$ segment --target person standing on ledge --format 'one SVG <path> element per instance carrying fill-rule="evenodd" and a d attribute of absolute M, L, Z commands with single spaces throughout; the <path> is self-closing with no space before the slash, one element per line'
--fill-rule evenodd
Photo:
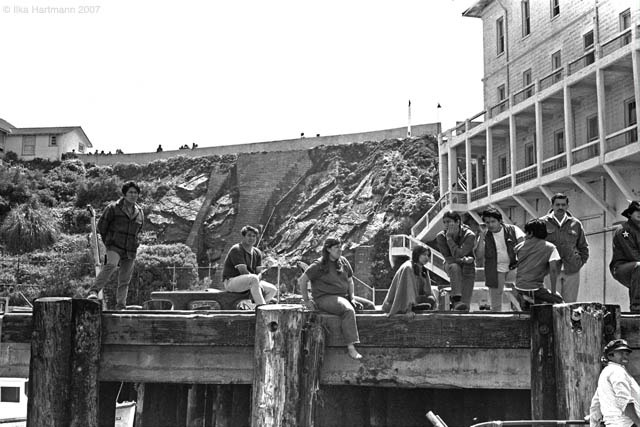
<path fill-rule="evenodd" d="M 451 301 L 452 309 L 461 311 L 469 310 L 475 279 L 475 258 L 473 252 L 475 241 L 475 234 L 467 226 L 462 224 L 460 214 L 456 212 L 446 212 L 443 217 L 444 230 L 438 233 L 436 237 L 439 249 L 445 259 L 445 263 L 444 268 L 450 279 L 451 289 Z"/>
<path fill-rule="evenodd" d="M 555 245 L 561 258 L 561 269 L 558 276 L 559 292 L 565 302 L 576 302 L 578 297 L 580 269 L 584 266 L 589 257 L 589 248 L 581 222 L 568 212 L 569 200 L 564 193 L 556 193 L 551 200 L 552 207 L 550 213 L 542 217 L 546 224 L 547 232 L 547 241 Z"/>
<path fill-rule="evenodd" d="M 223 284 L 226 291 L 238 293 L 245 292 L 249 290 L 253 300 L 258 306 L 270 302 L 277 292 L 276 286 L 268 282 L 261 280 L 261 273 L 266 269 L 262 264 L 263 253 L 255 246 L 258 236 L 258 230 L 252 226 L 246 225 L 241 230 L 242 238 L 241 242 L 232 246 L 226 256 L 223 268 Z"/>
<path fill-rule="evenodd" d="M 120 263 L 116 293 L 116 310 L 125 310 L 129 284 L 132 276 L 140 236 L 144 223 L 144 214 L 142 208 L 136 203 L 140 193 L 140 187 L 132 181 L 124 184 L 121 189 L 123 196 L 119 200 L 108 205 L 98 222 L 97 229 L 106 248 L 106 261 L 96 279 L 94 285 L 89 292 L 88 299 L 98 299 L 98 294 L 108 283 L 116 268 Z"/>
<path fill-rule="evenodd" d="M 341 256 L 342 251 L 340 239 L 330 237 L 325 240 L 322 250 L 322 256 L 310 265 L 298 280 L 298 284 L 306 307 L 312 310 L 318 309 L 323 312 L 340 316 L 342 333 L 347 345 L 348 355 L 356 361 L 363 357 L 355 348 L 355 344 L 359 343 L 359 337 L 356 320 L 355 311 L 362 309 L 362 305 L 354 299 L 353 269 L 347 259 Z M 309 280 L 311 284 L 313 300 L 309 299 L 307 287 Z"/>
<path fill-rule="evenodd" d="M 622 212 L 622 216 L 627 217 L 627 222 L 619 226 L 614 235 L 612 244 L 613 246 L 613 255 L 609 266 L 612 276 L 629 290 L 630 312 L 640 312 L 640 202 L 636 201 L 632 201 L 627 208 Z"/>

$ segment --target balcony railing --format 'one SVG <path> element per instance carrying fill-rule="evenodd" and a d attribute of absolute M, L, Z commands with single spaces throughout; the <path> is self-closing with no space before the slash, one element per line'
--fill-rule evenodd
<path fill-rule="evenodd" d="M 560 82 L 563 78 L 563 74 L 564 68 L 559 68 L 546 76 L 540 79 L 540 89 L 541 91 L 550 87 L 556 83 Z"/>
<path fill-rule="evenodd" d="M 561 169 L 566 168 L 567 162 L 566 153 L 562 153 L 550 158 L 543 161 L 542 166 L 542 175 L 546 175 Z"/>
<path fill-rule="evenodd" d="M 570 63 L 569 62 L 568 69 L 568 75 L 571 75 L 583 68 L 595 62 L 595 49 L 591 49 L 591 50 L 585 53 L 584 55 Z"/>
<path fill-rule="evenodd" d="M 470 195 L 471 201 L 474 201 L 479 200 L 488 196 L 488 185 L 486 184 L 471 190 L 471 194 Z"/>
<path fill-rule="evenodd" d="M 599 144 L 599 140 L 596 140 L 587 144 L 577 147 L 572 150 L 572 163 L 576 164 L 598 156 L 600 153 Z"/>
<path fill-rule="evenodd" d="M 535 92 L 535 84 L 530 84 L 513 95 L 513 101 L 512 105 L 516 105 L 521 102 L 531 97 L 532 97 Z"/>
<path fill-rule="evenodd" d="M 505 176 L 495 180 L 492 183 L 492 194 L 495 194 L 501 191 L 511 188 L 511 174 L 509 174 Z"/>
<path fill-rule="evenodd" d="M 537 178 L 537 165 L 534 164 L 522 170 L 516 172 L 516 185 L 524 183 L 532 180 Z"/>
<path fill-rule="evenodd" d="M 617 35 L 610 40 L 606 42 L 601 45 L 601 57 L 604 57 L 621 48 L 631 43 L 632 37 L 631 28 L 628 28 Z"/>
<path fill-rule="evenodd" d="M 506 99 L 490 108 L 490 117 L 492 118 L 503 112 L 507 110 L 508 106 L 508 99 Z"/>
<path fill-rule="evenodd" d="M 627 145 L 638 142 L 638 127 L 636 123 L 632 125 L 606 136 L 607 146 L 607 151 L 610 152 Z"/>

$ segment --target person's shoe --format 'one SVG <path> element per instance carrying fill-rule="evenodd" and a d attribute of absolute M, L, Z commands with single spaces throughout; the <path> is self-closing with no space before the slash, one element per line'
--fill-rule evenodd
<path fill-rule="evenodd" d="M 640 313 L 640 304 L 631 304 L 630 307 L 630 312 L 633 313 Z"/>
<path fill-rule="evenodd" d="M 413 306 L 413 311 L 428 311 L 432 309 L 432 305 L 429 303 L 418 303 Z"/>
<path fill-rule="evenodd" d="M 91 290 L 86 298 L 91 300 L 95 300 L 99 299 L 97 291 Z"/>
<path fill-rule="evenodd" d="M 454 311 L 467 311 L 469 310 L 468 306 L 465 303 L 461 302 L 456 302 L 453 308 Z"/>

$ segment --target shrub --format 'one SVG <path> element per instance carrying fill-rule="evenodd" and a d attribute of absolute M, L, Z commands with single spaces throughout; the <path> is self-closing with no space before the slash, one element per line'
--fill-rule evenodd
<path fill-rule="evenodd" d="M 91 216 L 87 209 L 71 208 L 64 211 L 62 217 L 62 230 L 67 233 L 73 234 L 86 233 L 90 231 Z"/>
<path fill-rule="evenodd" d="M 171 288 L 174 277 L 174 271 L 172 267 L 176 266 L 175 273 L 176 289 L 188 289 L 198 283 L 197 260 L 195 255 L 189 247 L 183 244 L 167 245 L 140 246 L 136 257 L 135 272 L 138 279 L 138 288 L 135 296 L 132 296 L 132 285 L 128 294 L 134 298 L 128 299 L 127 304 L 140 304 L 150 299 L 151 292 L 158 290 Z"/>
<path fill-rule="evenodd" d="M 4 161 L 8 162 L 9 164 L 13 164 L 19 161 L 19 157 L 18 154 L 13 151 L 7 151 L 4 156 Z"/>
<path fill-rule="evenodd" d="M 39 203 L 34 201 L 29 204 L 24 204 L 20 208 L 10 211 L 0 227 L 0 239 L 5 242 L 5 249 L 12 254 L 19 254 L 49 247 L 58 240 L 59 234 L 58 228 L 54 218 L 48 209 L 40 208 Z"/>
<path fill-rule="evenodd" d="M 81 208 L 89 204 L 95 207 L 100 207 L 106 202 L 113 201 L 121 196 L 120 188 L 121 186 L 120 181 L 115 176 L 104 180 L 85 182 L 79 186 L 75 206 Z"/>

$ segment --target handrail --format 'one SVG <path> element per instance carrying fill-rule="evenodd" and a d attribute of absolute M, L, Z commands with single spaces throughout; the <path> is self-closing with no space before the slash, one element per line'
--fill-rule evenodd
<path fill-rule="evenodd" d="M 371 286 L 366 283 L 354 275 L 352 275 L 353 279 L 354 279 L 359 283 L 369 290 L 371 292 L 372 298 L 371 300 L 375 303 L 375 296 L 376 290 L 374 286 Z"/>
<path fill-rule="evenodd" d="M 637 126 L 637 124 L 632 124 L 632 125 L 608 135 L 604 138 L 607 140 L 612 139 L 618 136 L 625 134 L 630 131 L 634 130 Z"/>
<path fill-rule="evenodd" d="M 532 97 L 535 92 L 535 83 L 532 83 L 527 86 L 516 92 L 512 95 L 513 101 L 513 105 L 515 105 L 531 97 Z M 524 94 L 522 99 L 518 101 L 518 99 L 521 94 Z M 527 95 L 526 92 L 531 92 Z"/>
<path fill-rule="evenodd" d="M 545 159 L 543 159 L 543 163 L 549 161 L 553 161 L 558 159 L 562 157 L 566 157 L 566 153 L 563 152 L 563 153 L 558 154 L 552 157 Z"/>
<path fill-rule="evenodd" d="M 597 145 L 599 144 L 599 140 L 595 140 L 585 144 L 581 145 L 572 149 L 572 153 L 576 153 L 576 152 L 590 148 L 592 146 Z"/>
<path fill-rule="evenodd" d="M 466 120 L 468 121 L 472 121 L 477 118 L 481 116 L 486 114 L 486 110 L 484 110 L 476 114 L 468 119 Z"/>
<path fill-rule="evenodd" d="M 508 106 L 508 104 L 509 98 L 507 98 L 496 104 L 490 108 L 490 116 L 493 117 L 497 114 L 501 113 L 501 112 L 505 111 Z M 499 109 L 501 110 L 496 113 L 495 114 L 495 110 Z"/>
<path fill-rule="evenodd" d="M 511 426 L 520 426 L 543 425 L 554 425 L 558 426 L 573 425 L 588 425 L 590 421 L 582 420 L 515 420 L 513 421 L 490 421 L 478 423 L 471 426 L 472 427 L 488 427 Z"/>
<path fill-rule="evenodd" d="M 577 68 L 579 69 L 573 69 L 574 65 L 578 64 L 582 61 L 589 57 L 593 57 L 593 60 L 587 64 L 584 66 L 592 64 L 595 59 L 595 47 L 593 47 L 593 48 L 586 52 L 581 56 L 568 64 L 568 75 L 571 75 L 583 67 Z"/>
<path fill-rule="evenodd" d="M 605 42 L 601 43 L 600 56 L 601 58 L 628 44 L 631 42 L 631 34 L 632 28 L 630 27 L 626 29 L 621 31 Z M 611 50 L 607 48 L 620 40 L 623 39 L 621 45 Z M 628 39 L 624 40 L 625 37 L 628 37 Z"/>
<path fill-rule="evenodd" d="M 552 86 L 556 83 L 562 81 L 564 68 L 561 67 L 554 70 L 548 74 L 544 76 L 539 79 L 540 85 L 540 91 Z M 552 82 L 548 84 L 549 80 Z"/>

